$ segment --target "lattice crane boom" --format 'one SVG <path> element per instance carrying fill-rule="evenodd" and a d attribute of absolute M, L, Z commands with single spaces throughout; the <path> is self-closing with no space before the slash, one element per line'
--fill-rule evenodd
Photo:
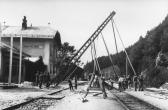
<path fill-rule="evenodd" d="M 101 32 L 113 17 L 115 15 L 115 11 L 111 12 L 110 14 L 104 21 L 96 30 L 89 38 L 81 47 L 74 55 L 70 60 L 68 63 L 68 65 L 72 63 L 75 64 L 78 62 L 81 57 L 91 44 L 99 35 Z M 70 69 L 68 69 L 63 79 L 64 81 L 69 75 L 70 77 L 71 73 L 69 73 L 72 68 Z"/>
<path fill-rule="evenodd" d="M 110 14 L 105 20 L 97 29 L 91 36 L 82 46 L 71 59 L 70 62 L 75 61 L 72 63 L 76 63 L 88 48 L 91 44 L 98 36 L 100 33 L 108 23 L 113 17 L 115 15 L 115 11 L 111 12 Z"/>

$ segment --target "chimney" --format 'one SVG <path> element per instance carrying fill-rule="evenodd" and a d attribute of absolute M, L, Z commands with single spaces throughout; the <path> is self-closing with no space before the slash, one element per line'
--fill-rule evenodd
<path fill-rule="evenodd" d="M 27 23 L 26 16 L 24 16 L 22 23 L 22 29 L 25 30 L 27 29 Z"/>

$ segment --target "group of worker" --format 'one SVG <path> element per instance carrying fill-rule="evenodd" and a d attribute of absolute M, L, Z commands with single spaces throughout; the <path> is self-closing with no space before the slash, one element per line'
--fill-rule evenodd
<path fill-rule="evenodd" d="M 135 75 L 132 77 L 128 75 L 127 77 L 123 76 L 125 77 L 119 77 L 118 82 L 119 86 L 119 90 L 122 91 L 128 89 L 132 88 L 130 87 L 133 86 L 135 91 L 140 90 L 138 91 L 143 91 L 144 89 L 144 79 L 142 73 L 141 75 L 137 76 L 139 75 Z"/>
<path fill-rule="evenodd" d="M 45 71 L 46 72 L 41 72 L 37 71 L 36 74 L 36 86 L 39 86 L 40 90 L 41 89 L 43 84 L 45 84 L 46 88 L 49 88 L 50 86 L 51 81 L 49 72 Z"/>

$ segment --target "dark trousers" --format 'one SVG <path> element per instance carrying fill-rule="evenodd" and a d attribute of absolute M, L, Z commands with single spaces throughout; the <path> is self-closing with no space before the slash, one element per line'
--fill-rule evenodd
<path fill-rule="evenodd" d="M 40 81 L 39 84 L 39 88 L 43 87 L 42 86 L 42 81 Z"/>
<path fill-rule="evenodd" d="M 136 83 L 135 81 L 134 84 L 135 91 L 137 91 L 138 85 L 137 81 Z"/>
<path fill-rule="evenodd" d="M 69 85 L 70 90 L 73 90 L 73 86 L 71 85 Z"/>
<path fill-rule="evenodd" d="M 139 86 L 139 91 L 143 91 L 143 83 L 140 83 Z"/>

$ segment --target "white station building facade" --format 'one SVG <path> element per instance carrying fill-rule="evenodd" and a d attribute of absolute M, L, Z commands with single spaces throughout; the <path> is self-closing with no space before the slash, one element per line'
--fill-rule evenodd
<path fill-rule="evenodd" d="M 18 49 L 20 49 L 20 37 L 22 37 L 22 51 L 29 54 L 31 57 L 38 58 L 40 56 L 42 56 L 44 64 L 47 65 L 47 70 L 52 73 L 53 71 L 53 66 L 52 62 L 53 58 L 53 39 L 57 31 L 49 27 L 35 26 L 28 27 L 27 29 L 22 30 L 22 27 L 20 26 L 7 26 L 2 32 L 2 42 L 6 43 L 6 44 L 10 45 L 11 37 L 13 37 L 13 46 Z"/>

